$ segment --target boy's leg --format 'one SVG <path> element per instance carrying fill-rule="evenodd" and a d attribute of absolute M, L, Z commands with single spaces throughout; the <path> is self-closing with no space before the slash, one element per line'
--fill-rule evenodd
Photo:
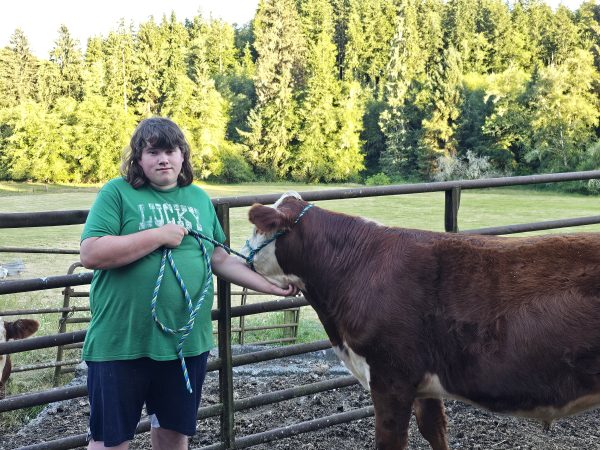
<path fill-rule="evenodd" d="M 148 370 L 148 358 L 134 360 L 98 362 L 87 362 L 88 368 L 88 376 L 87 380 L 90 409 L 89 450 L 109 447 L 124 450 L 128 448 L 128 443 L 134 436 L 136 427 L 139 420 L 150 381 Z"/>
<path fill-rule="evenodd" d="M 151 427 L 151 441 L 153 450 L 188 450 L 188 436 L 175 431 L 160 427 Z"/>
<path fill-rule="evenodd" d="M 151 416 L 152 426 L 153 448 L 159 450 L 170 448 L 187 449 L 187 436 L 194 436 L 196 428 L 196 417 L 201 397 L 201 393 L 206 371 L 208 352 L 198 356 L 185 358 L 189 377 L 193 390 L 191 394 L 187 391 L 181 367 L 179 360 L 163 361 L 153 361 L 153 383 L 146 402 L 147 412 Z M 175 445 L 183 445 L 183 447 L 175 447 Z M 154 447 L 155 440 L 158 446 Z M 166 442 L 165 446 L 159 446 Z"/>
<path fill-rule="evenodd" d="M 87 450 L 102 450 L 108 448 L 112 450 L 128 450 L 129 446 L 129 441 L 127 441 L 115 447 L 116 446 L 110 447 L 105 447 L 104 442 L 99 442 L 92 440 L 91 440 L 88 445 Z"/>

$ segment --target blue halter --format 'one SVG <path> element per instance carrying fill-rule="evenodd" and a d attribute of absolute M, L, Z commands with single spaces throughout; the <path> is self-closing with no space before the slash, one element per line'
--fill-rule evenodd
<path fill-rule="evenodd" d="M 275 233 L 272 237 L 268 239 L 264 242 L 257 248 L 252 248 L 248 239 L 243 247 L 249 249 L 248 255 L 246 258 L 246 262 L 249 267 L 255 272 L 254 261 L 256 254 L 272 242 L 283 235 L 285 235 L 289 230 L 284 231 L 280 230 Z M 302 217 L 308 210 L 314 206 L 313 204 L 307 204 L 302 210 L 294 221 L 294 225 L 298 223 Z"/>

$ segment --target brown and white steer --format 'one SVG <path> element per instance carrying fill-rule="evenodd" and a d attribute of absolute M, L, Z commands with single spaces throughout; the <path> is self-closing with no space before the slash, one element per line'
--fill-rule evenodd
<path fill-rule="evenodd" d="M 409 420 L 413 406 L 420 431 L 434 449 L 448 450 L 445 414 L 441 398 L 458 399 L 499 413 L 536 418 L 548 425 L 555 419 L 600 406 L 600 234 L 579 234 L 521 238 L 471 236 L 389 227 L 374 222 L 313 207 L 294 223 L 307 204 L 294 193 L 287 193 L 273 207 L 254 205 L 248 215 L 256 230 L 247 245 L 257 248 L 278 231 L 286 232 L 254 255 L 255 270 L 281 286 L 296 283 L 317 313 L 338 355 L 373 397 L 376 422 L 376 447 L 382 450 L 403 449 L 407 446 Z"/>
<path fill-rule="evenodd" d="M 37 321 L 29 319 L 19 319 L 13 322 L 4 321 L 0 316 L 0 343 L 6 342 L 12 339 L 22 339 L 30 336 L 38 330 L 39 324 Z M 11 362 L 10 355 L 0 355 L 0 399 L 5 398 L 5 388 L 7 380 L 10 376 L 12 367 Z"/>

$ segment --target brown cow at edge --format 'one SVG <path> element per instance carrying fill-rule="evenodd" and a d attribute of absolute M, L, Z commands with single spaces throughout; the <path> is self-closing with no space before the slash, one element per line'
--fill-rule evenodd
<path fill-rule="evenodd" d="M 508 238 L 462 235 L 389 227 L 374 222 L 313 207 L 297 220 L 307 203 L 294 193 L 287 193 L 273 207 L 254 205 L 248 215 L 256 230 L 246 246 L 255 249 L 280 230 L 285 233 L 256 253 L 254 260 L 255 270 L 281 286 L 296 283 L 318 314 L 335 350 L 348 368 L 371 393 L 375 411 L 377 450 L 406 449 L 411 411 L 413 406 L 420 432 L 435 450 L 448 450 L 445 415 L 442 398 L 455 398 L 498 413 L 537 418 L 549 425 L 554 419 L 600 406 L 600 234 L 579 234 L 524 238 Z"/>
<path fill-rule="evenodd" d="M 19 319 L 13 322 L 4 321 L 0 316 L 0 343 L 6 342 L 12 339 L 22 339 L 30 336 L 38 330 L 39 324 L 37 321 L 29 319 Z M 5 390 L 6 384 L 11 373 L 12 367 L 10 355 L 0 355 L 0 400 L 5 397 Z"/>

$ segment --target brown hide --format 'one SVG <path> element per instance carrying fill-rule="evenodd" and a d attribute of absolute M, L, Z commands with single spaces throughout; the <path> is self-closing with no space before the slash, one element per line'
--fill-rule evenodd
<path fill-rule="evenodd" d="M 276 209 L 255 204 L 248 214 L 258 233 L 268 237 L 278 230 L 290 230 L 276 240 L 274 254 L 282 273 L 299 278 L 305 296 L 317 312 L 334 347 L 344 356 L 354 352 L 368 364 L 369 384 L 376 412 L 376 440 L 378 449 L 406 449 L 408 424 L 413 405 L 420 431 L 435 449 L 446 450 L 446 424 L 441 397 L 457 398 L 496 412 L 537 418 L 545 422 L 597 406 L 600 402 L 600 233 L 518 238 L 472 236 L 388 227 L 373 222 L 312 207 L 295 226 L 294 221 L 307 202 L 293 197 L 284 197 Z M 256 254 L 255 269 L 264 275 L 274 277 L 265 261 L 269 252 L 263 256 Z"/>
<path fill-rule="evenodd" d="M 19 319 L 13 322 L 6 322 L 0 316 L 0 327 L 3 327 L 0 331 L 0 342 L 5 342 L 12 339 L 23 339 L 28 337 L 35 333 L 39 329 L 39 324 L 37 321 L 29 319 Z M 12 365 L 10 355 L 0 355 L 0 367 L 2 367 L 0 375 L 0 399 L 5 398 L 5 387 L 11 373 Z"/>

